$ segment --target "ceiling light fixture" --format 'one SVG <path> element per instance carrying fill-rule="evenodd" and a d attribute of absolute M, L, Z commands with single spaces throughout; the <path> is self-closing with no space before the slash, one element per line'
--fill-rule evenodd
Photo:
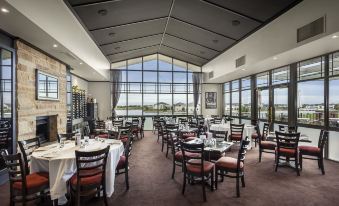
<path fill-rule="evenodd" d="M 277 60 L 278 58 L 277 57 L 273 57 L 273 60 Z"/>
<path fill-rule="evenodd" d="M 98 15 L 99 13 L 102 17 L 103 16 L 107 15 L 108 11 L 105 9 L 100 9 L 99 11 L 98 9 Z"/>
<path fill-rule="evenodd" d="M 240 25 L 240 21 L 238 20 L 233 20 L 232 23 L 233 26 L 237 26 Z"/>
<path fill-rule="evenodd" d="M 53 44 L 53 47 L 56 48 L 59 46 L 57 44 Z"/>
<path fill-rule="evenodd" d="M 240 70 L 245 71 L 247 70 L 243 68 L 243 69 Z"/>
<path fill-rule="evenodd" d="M 333 35 L 332 38 L 333 39 L 335 39 L 339 37 L 337 35 Z"/>
<path fill-rule="evenodd" d="M 81 62 L 78 64 L 82 65 L 84 63 Z"/>
<path fill-rule="evenodd" d="M 9 10 L 3 7 L 1 8 L 1 12 L 5 13 L 9 13 Z"/>

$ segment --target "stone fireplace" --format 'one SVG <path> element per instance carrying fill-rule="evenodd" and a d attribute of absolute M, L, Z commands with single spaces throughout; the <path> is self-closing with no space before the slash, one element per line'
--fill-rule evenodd
<path fill-rule="evenodd" d="M 17 55 L 16 67 L 17 71 L 16 83 L 17 89 L 16 95 L 17 103 L 16 107 L 17 111 L 17 134 L 18 140 L 22 140 L 34 138 L 37 135 L 41 135 L 48 136 L 48 140 L 52 141 L 57 139 L 57 133 L 65 133 L 66 131 L 67 116 L 66 99 L 66 65 L 59 61 L 18 40 L 17 40 L 15 44 L 16 45 Z M 35 70 L 37 69 L 57 77 L 59 82 L 59 100 L 52 101 L 40 100 L 36 100 L 36 91 Z M 48 128 L 48 131 L 40 132 L 44 129 Z M 48 122 L 47 125 L 43 126 L 43 122 Z"/>
<path fill-rule="evenodd" d="M 41 143 L 47 142 L 49 141 L 53 141 L 57 139 L 58 130 L 57 129 L 57 115 L 53 115 L 51 116 L 40 116 L 36 117 L 36 137 L 39 137 Z"/>

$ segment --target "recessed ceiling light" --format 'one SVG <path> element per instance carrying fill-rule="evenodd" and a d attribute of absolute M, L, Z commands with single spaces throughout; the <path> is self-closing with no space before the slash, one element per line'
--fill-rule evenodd
<path fill-rule="evenodd" d="M 277 57 L 273 57 L 273 60 L 277 60 L 278 58 Z"/>
<path fill-rule="evenodd" d="M 82 65 L 84 63 L 81 62 L 78 64 Z"/>
<path fill-rule="evenodd" d="M 245 71 L 247 70 L 244 68 L 240 70 Z"/>
<path fill-rule="evenodd" d="M 1 8 L 1 12 L 5 13 L 9 13 L 9 10 L 3 7 Z"/>
<path fill-rule="evenodd" d="M 218 41 L 219 40 L 215 39 L 211 41 L 214 43 L 218 43 Z"/>
<path fill-rule="evenodd" d="M 119 47 L 115 47 L 115 50 L 119 50 L 121 48 Z"/>
<path fill-rule="evenodd" d="M 98 9 L 98 15 L 99 13 L 102 17 L 103 16 L 107 15 L 108 11 L 105 9 L 100 9 L 99 11 Z"/>
<path fill-rule="evenodd" d="M 238 20 L 233 20 L 232 23 L 233 26 L 237 26 L 240 25 L 240 21 Z"/>
<path fill-rule="evenodd" d="M 333 39 L 335 39 L 339 37 L 337 35 L 333 35 L 332 38 Z"/>
<path fill-rule="evenodd" d="M 110 32 L 112 33 L 107 34 L 112 37 L 116 35 L 115 34 L 114 32 Z"/>
<path fill-rule="evenodd" d="M 56 48 L 59 46 L 57 44 L 53 44 L 53 47 Z"/>

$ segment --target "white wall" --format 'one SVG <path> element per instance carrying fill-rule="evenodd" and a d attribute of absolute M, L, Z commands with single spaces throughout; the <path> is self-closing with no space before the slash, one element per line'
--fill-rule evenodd
<path fill-rule="evenodd" d="M 203 72 L 214 71 L 214 78 L 208 82 L 223 82 L 261 71 L 271 69 L 322 54 L 326 52 L 333 51 L 339 48 L 339 37 L 335 40 L 331 39 L 331 35 L 339 31 L 339 23 L 338 25 L 339 14 L 338 10 L 339 6 L 339 0 L 305 0 L 287 12 L 236 45 L 223 53 L 203 67 Z M 297 36 L 296 38 L 297 29 L 323 16 L 326 16 L 326 32 L 299 43 L 297 43 Z M 246 54 L 246 64 L 239 68 L 235 68 L 235 59 L 236 59 Z M 329 39 L 333 43 L 325 44 L 316 44 L 311 48 L 306 46 L 320 39 Z M 278 57 L 278 60 L 273 60 L 273 57 Z M 293 51 L 298 48 L 298 52 Z M 247 69 L 243 72 L 241 69 Z"/>
<path fill-rule="evenodd" d="M 86 91 L 86 96 L 88 92 L 88 81 L 87 81 L 76 76 L 72 75 L 72 86 L 77 86 L 81 89 Z"/>
<path fill-rule="evenodd" d="M 219 84 L 203 84 L 202 87 L 202 106 L 201 104 L 202 111 L 202 115 L 206 116 L 217 115 L 222 115 L 222 107 L 223 109 L 222 102 L 222 86 Z M 205 106 L 205 92 L 217 92 L 217 109 L 206 109 Z"/>
<path fill-rule="evenodd" d="M 98 113 L 99 119 L 103 119 L 104 121 L 108 117 L 112 116 L 111 109 L 111 100 L 110 87 L 110 83 L 108 82 L 89 82 L 88 87 L 88 95 L 94 99 L 96 99 L 96 101 L 98 104 Z"/>

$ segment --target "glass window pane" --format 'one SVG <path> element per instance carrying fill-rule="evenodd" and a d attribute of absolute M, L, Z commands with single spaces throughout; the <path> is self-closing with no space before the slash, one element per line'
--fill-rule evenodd
<path fill-rule="evenodd" d="M 173 71 L 175 71 L 186 72 L 187 70 L 187 63 L 179 60 L 173 59 Z"/>
<path fill-rule="evenodd" d="M 162 71 L 172 71 L 172 58 L 162 55 L 159 54 L 158 56 L 159 60 L 159 70 Z"/>
<path fill-rule="evenodd" d="M 242 96 L 241 97 L 242 102 L 241 103 L 241 116 L 247 118 L 251 118 L 251 90 L 243 90 L 241 93 Z"/>
<path fill-rule="evenodd" d="M 144 93 L 157 93 L 157 84 L 155 83 L 151 84 L 153 83 L 144 83 L 143 85 L 143 89 Z"/>
<path fill-rule="evenodd" d="M 142 72 L 140 71 L 128 71 L 128 82 L 142 82 Z"/>
<path fill-rule="evenodd" d="M 229 83 L 224 83 L 224 92 L 226 92 L 230 91 L 230 83 L 228 82 Z"/>
<path fill-rule="evenodd" d="M 324 80 L 312 80 L 314 81 L 299 82 L 298 85 L 298 121 L 299 123 L 316 125 L 324 125 Z"/>
<path fill-rule="evenodd" d="M 174 84 L 173 87 L 173 93 L 187 93 L 187 85 L 185 84 Z"/>
<path fill-rule="evenodd" d="M 187 107 L 187 95 L 185 94 L 175 94 L 173 95 L 174 101 L 174 106 L 173 104 L 174 110 L 174 114 L 185 115 L 186 115 Z"/>
<path fill-rule="evenodd" d="M 159 101 L 158 105 L 159 115 L 172 115 L 172 95 L 164 94 L 159 94 Z"/>
<path fill-rule="evenodd" d="M 339 161 L 339 149 L 338 151 L 339 145 L 339 140 L 338 135 L 339 137 L 339 132 L 334 131 L 330 131 L 329 134 L 329 159 L 337 161 Z"/>
<path fill-rule="evenodd" d="M 12 114 L 12 107 L 11 92 L 4 92 L 3 95 L 3 112 L 4 110 L 3 117 L 6 118 L 11 118 Z"/>
<path fill-rule="evenodd" d="M 142 83 L 128 83 L 128 91 L 130 92 L 137 93 L 141 93 L 141 90 L 142 86 L 141 88 Z"/>
<path fill-rule="evenodd" d="M 143 70 L 155 70 L 156 72 L 157 68 L 157 56 L 156 54 L 154 55 L 147 56 L 143 58 Z"/>
<path fill-rule="evenodd" d="M 337 52 L 335 53 L 330 55 L 330 61 L 329 65 L 330 67 L 330 71 L 329 75 L 338 75 L 339 73 L 339 52 Z"/>
<path fill-rule="evenodd" d="M 329 126 L 339 128 L 339 77 L 334 77 L 336 78 L 330 78 L 329 85 Z"/>
<path fill-rule="evenodd" d="M 2 79 L 12 79 L 12 71 L 11 66 L 1 66 Z"/>
<path fill-rule="evenodd" d="M 194 72 L 201 72 L 201 67 L 195 65 L 189 64 L 188 65 L 188 70 Z"/>
<path fill-rule="evenodd" d="M 285 67 L 273 70 L 272 75 L 272 84 L 275 85 L 279 84 L 288 83 L 289 81 L 289 66 L 287 66 Z"/>
<path fill-rule="evenodd" d="M 226 115 L 230 115 L 230 93 L 225 93 L 224 96 L 224 114 Z"/>
<path fill-rule="evenodd" d="M 188 78 L 187 82 L 189 83 L 193 83 L 193 73 L 189 72 L 188 72 L 187 76 L 188 74 Z"/>
<path fill-rule="evenodd" d="M 232 94 L 232 116 L 237 117 L 239 116 L 239 92 L 234 92 L 230 93 Z"/>
<path fill-rule="evenodd" d="M 239 80 L 236 80 L 232 81 L 232 91 L 236 91 L 239 90 Z"/>
<path fill-rule="evenodd" d="M 157 110 L 158 106 L 157 101 L 158 103 L 158 95 L 156 94 L 144 94 L 143 103 L 143 109 L 144 115 L 157 115 Z"/>
<path fill-rule="evenodd" d="M 288 121 L 288 88 L 275 88 L 274 91 L 274 103 L 275 117 L 275 121 L 289 122 Z"/>
<path fill-rule="evenodd" d="M 12 65 L 12 52 L 8 51 L 4 49 L 1 49 L 1 65 Z"/>
<path fill-rule="evenodd" d="M 251 88 L 251 81 L 250 77 L 246 78 L 245 78 L 241 80 L 242 82 L 241 81 L 242 85 L 241 84 L 242 88 L 243 89 L 247 89 Z"/>
<path fill-rule="evenodd" d="M 143 79 L 144 77 L 143 81 L 146 82 L 157 82 L 157 74 L 159 73 L 155 72 L 145 72 L 147 71 L 143 72 Z"/>
<path fill-rule="evenodd" d="M 188 108 L 188 113 L 189 115 L 193 115 L 194 113 L 194 98 L 193 94 L 188 94 L 188 106 L 187 104 Z"/>
<path fill-rule="evenodd" d="M 136 59 L 132 59 L 127 61 L 128 65 L 128 70 L 142 70 L 142 58 L 134 58 Z"/>
<path fill-rule="evenodd" d="M 187 73 L 179 72 L 174 72 L 173 75 L 173 83 L 186 83 L 187 81 Z"/>
<path fill-rule="evenodd" d="M 128 114 L 129 116 L 138 115 L 142 115 L 142 95 L 138 94 L 133 94 L 129 93 L 128 96 Z"/>
<path fill-rule="evenodd" d="M 172 83 L 172 72 L 159 72 L 159 83 Z"/>
<path fill-rule="evenodd" d="M 5 92 L 11 92 L 11 80 L 2 80 L 2 91 Z"/>
<path fill-rule="evenodd" d="M 267 120 L 268 118 L 269 99 L 269 92 L 266 88 L 266 90 L 258 90 L 258 111 L 259 119 L 262 119 Z"/>
<path fill-rule="evenodd" d="M 268 72 L 264 72 L 266 73 L 263 73 L 256 75 L 256 79 L 257 87 L 263 87 L 268 86 L 269 82 L 269 76 Z"/>
<path fill-rule="evenodd" d="M 126 93 L 121 93 L 120 96 L 116 109 L 116 111 L 117 115 L 121 115 L 122 116 L 127 115 L 127 97 Z"/>
<path fill-rule="evenodd" d="M 322 67 L 323 63 L 322 61 L 322 57 L 318 57 L 313 59 L 301 62 L 298 65 L 298 80 L 302 80 L 313 79 L 323 77 L 323 71 Z"/>
<path fill-rule="evenodd" d="M 159 93 L 172 93 L 172 84 L 159 84 Z"/>

